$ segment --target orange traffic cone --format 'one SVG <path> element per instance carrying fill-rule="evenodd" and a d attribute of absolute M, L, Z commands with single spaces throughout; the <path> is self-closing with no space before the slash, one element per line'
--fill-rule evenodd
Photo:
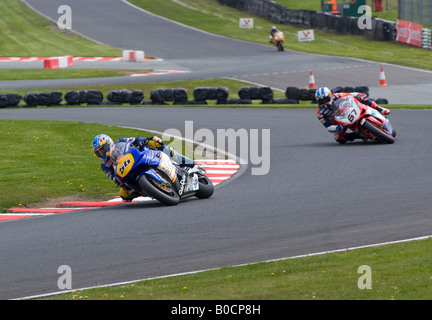
<path fill-rule="evenodd" d="M 314 76 L 312 71 L 310 71 L 309 82 L 309 88 L 311 89 L 315 89 L 316 87 Z"/>
<path fill-rule="evenodd" d="M 387 85 L 386 81 L 383 67 L 381 67 L 379 79 L 379 86 L 387 86 Z"/>

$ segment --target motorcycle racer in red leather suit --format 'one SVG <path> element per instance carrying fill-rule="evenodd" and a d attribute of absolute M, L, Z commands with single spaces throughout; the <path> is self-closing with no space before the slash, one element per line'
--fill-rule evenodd
<path fill-rule="evenodd" d="M 333 93 L 327 87 L 323 87 L 316 90 L 315 97 L 318 104 L 316 115 L 318 119 L 327 129 L 331 133 L 333 133 L 336 141 L 342 144 L 360 138 L 357 134 L 353 132 L 347 133 L 345 128 L 339 125 L 335 125 L 333 122 L 333 102 L 338 99 L 350 95 L 362 103 L 376 110 L 385 116 L 389 115 L 390 110 L 382 107 L 370 100 L 366 94 L 355 92 L 347 93 L 343 92 Z"/>

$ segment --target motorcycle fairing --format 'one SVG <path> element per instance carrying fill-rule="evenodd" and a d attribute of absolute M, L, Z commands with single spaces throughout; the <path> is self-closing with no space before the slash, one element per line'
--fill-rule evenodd
<path fill-rule="evenodd" d="M 355 132 L 361 132 L 367 135 L 368 138 L 374 138 L 367 132 L 363 132 L 362 128 L 357 128 L 356 124 L 357 122 L 362 126 L 366 120 L 371 122 L 382 128 L 391 134 L 393 133 L 392 128 L 388 121 L 381 113 L 374 109 L 357 101 L 350 96 L 340 98 L 335 101 L 334 110 L 334 116 L 335 120 L 343 126 L 351 129 Z M 362 108 L 358 105 L 361 104 Z"/>
<path fill-rule="evenodd" d="M 153 150 L 147 147 L 144 147 L 141 152 L 138 148 L 130 147 L 124 149 L 128 151 L 118 161 L 116 172 L 119 180 L 121 182 L 131 185 L 143 174 L 147 174 L 155 178 L 159 183 L 163 179 L 151 168 L 156 168 L 166 173 L 173 182 L 176 180 L 177 176 L 176 168 L 171 162 L 168 156 L 159 150 Z"/>

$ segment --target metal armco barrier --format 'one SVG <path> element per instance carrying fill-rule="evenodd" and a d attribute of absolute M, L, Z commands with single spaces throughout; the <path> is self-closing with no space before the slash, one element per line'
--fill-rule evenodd
<path fill-rule="evenodd" d="M 431 29 L 425 28 L 423 28 L 422 31 L 422 48 L 431 49 L 432 49 L 432 34 Z"/>

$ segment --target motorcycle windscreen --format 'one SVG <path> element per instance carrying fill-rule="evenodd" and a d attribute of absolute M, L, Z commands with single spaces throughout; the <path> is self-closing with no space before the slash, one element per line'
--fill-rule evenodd
<path fill-rule="evenodd" d="M 115 147 L 115 148 L 110 157 L 113 162 L 116 163 L 117 163 L 122 156 L 127 153 L 128 150 L 130 146 L 130 143 L 128 142 L 118 142 Z"/>
<path fill-rule="evenodd" d="M 333 104 L 333 111 L 335 116 L 341 117 L 345 115 L 347 111 L 355 105 L 355 101 L 349 97 L 344 97 L 337 99 Z"/>

